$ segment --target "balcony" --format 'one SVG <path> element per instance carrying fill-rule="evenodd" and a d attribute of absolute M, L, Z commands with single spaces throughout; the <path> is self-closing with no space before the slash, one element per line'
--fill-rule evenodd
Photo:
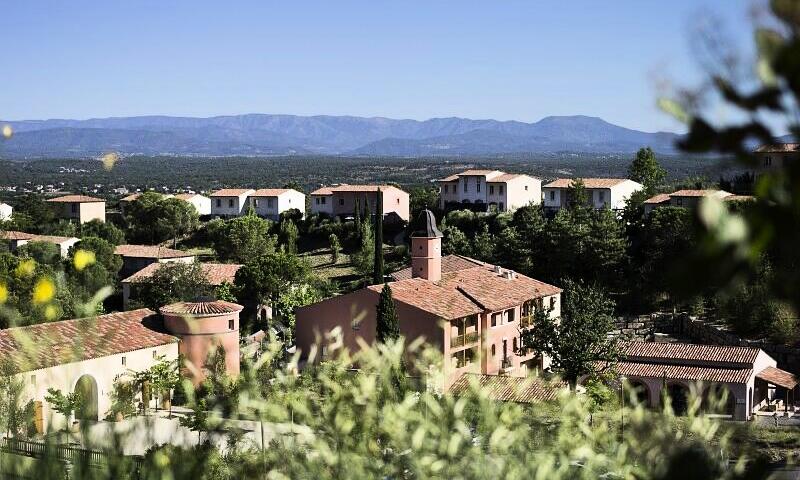
<path fill-rule="evenodd" d="M 456 348 L 471 344 L 478 342 L 480 337 L 478 332 L 471 332 L 457 336 L 451 338 L 450 345 L 451 348 Z"/>
<path fill-rule="evenodd" d="M 509 357 L 505 357 L 507 358 L 502 359 L 501 365 L 500 372 L 499 372 L 501 375 L 510 374 L 513 372 L 514 366 L 513 368 L 513 363 Z"/>
<path fill-rule="evenodd" d="M 532 326 L 534 318 L 534 316 L 532 315 L 528 315 L 526 316 L 522 316 L 520 319 L 520 328 L 526 328 Z"/>

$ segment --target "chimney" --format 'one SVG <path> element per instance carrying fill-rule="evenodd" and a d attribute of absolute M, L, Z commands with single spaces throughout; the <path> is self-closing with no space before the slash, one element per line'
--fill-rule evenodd
<path fill-rule="evenodd" d="M 435 282 L 441 280 L 441 243 L 442 233 L 437 229 L 435 217 L 431 211 L 427 209 L 420 213 L 419 222 L 420 227 L 411 235 L 411 257 L 412 277 L 421 278 Z"/>

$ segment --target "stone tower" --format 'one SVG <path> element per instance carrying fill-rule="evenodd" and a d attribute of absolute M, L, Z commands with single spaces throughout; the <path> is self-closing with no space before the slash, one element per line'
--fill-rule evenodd
<path fill-rule="evenodd" d="M 441 280 L 441 245 L 442 233 L 437 229 L 435 217 L 431 211 L 426 209 L 420 215 L 418 222 L 419 228 L 411 235 L 411 256 L 412 276 L 429 280 L 435 282 Z"/>

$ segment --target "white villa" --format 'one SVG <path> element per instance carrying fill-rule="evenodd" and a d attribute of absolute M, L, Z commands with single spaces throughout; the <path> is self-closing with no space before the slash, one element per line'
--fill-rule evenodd
<path fill-rule="evenodd" d="M 642 189 L 642 185 L 629 179 L 619 178 L 583 178 L 582 180 L 588 197 L 589 205 L 596 209 L 607 208 L 614 210 L 622 210 L 633 193 Z M 543 186 L 543 204 L 546 210 L 556 211 L 569 205 L 568 193 L 575 180 L 567 178 L 559 178 Z"/>
<path fill-rule="evenodd" d="M 445 209 L 447 205 L 469 204 L 473 207 L 479 207 L 485 211 L 505 211 L 512 210 L 531 203 L 537 204 L 541 203 L 541 180 L 522 174 L 511 174 L 494 170 L 468 170 L 437 181 L 440 191 L 440 208 Z"/>
<path fill-rule="evenodd" d="M 248 197 L 256 191 L 252 189 L 221 189 L 211 194 L 211 215 L 223 217 L 233 217 L 240 216 L 246 213 L 249 205 Z"/>
<path fill-rule="evenodd" d="M 293 209 L 298 209 L 305 217 L 306 198 L 304 194 L 294 189 L 259 189 L 250 194 L 248 200 L 255 213 L 260 216 L 275 221 L 279 220 L 281 213 Z"/>
<path fill-rule="evenodd" d="M 5 203 L 0 202 L 0 221 L 3 221 L 10 220 L 12 216 L 13 212 L 13 207 Z"/>

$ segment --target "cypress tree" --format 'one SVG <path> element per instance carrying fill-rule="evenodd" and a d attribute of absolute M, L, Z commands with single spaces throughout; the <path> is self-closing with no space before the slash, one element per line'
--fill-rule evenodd
<path fill-rule="evenodd" d="M 383 246 L 383 202 L 382 193 L 379 188 L 376 194 L 376 205 L 374 235 L 375 246 L 374 255 L 374 274 L 373 283 L 378 284 L 384 282 L 384 269 Z"/>
<path fill-rule="evenodd" d="M 364 202 L 364 213 L 363 215 L 364 221 L 368 221 L 370 219 L 371 213 L 371 212 L 368 199 L 365 195 Z"/>
<path fill-rule="evenodd" d="M 360 235 L 361 229 L 361 214 L 360 199 L 356 198 L 355 200 L 354 217 L 354 224 L 356 235 Z"/>
<path fill-rule="evenodd" d="M 385 283 L 380 295 L 379 303 L 376 308 L 377 312 L 376 335 L 377 342 L 384 343 L 390 340 L 395 340 L 400 336 L 399 325 L 391 290 L 387 282 Z"/>

